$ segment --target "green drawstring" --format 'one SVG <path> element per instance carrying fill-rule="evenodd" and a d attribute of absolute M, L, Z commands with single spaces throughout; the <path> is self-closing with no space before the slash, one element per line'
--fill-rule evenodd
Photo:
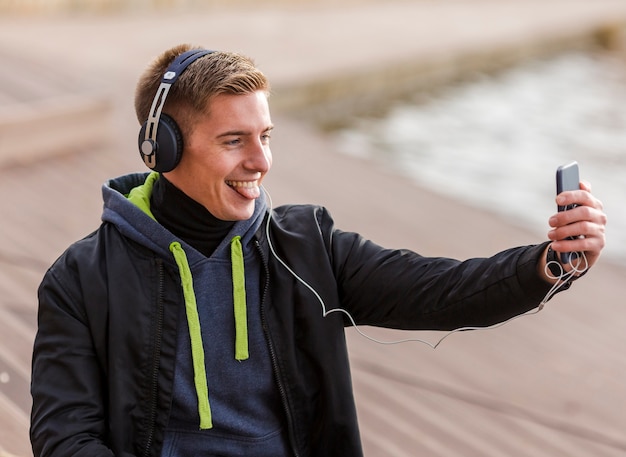
<path fill-rule="evenodd" d="M 182 285 L 190 336 L 195 386 L 198 399 L 198 410 L 200 418 L 200 429 L 208 429 L 212 428 L 212 420 L 209 402 L 203 346 L 199 318 L 193 285 L 192 277 L 185 252 L 180 243 L 175 241 L 170 244 L 170 250 L 173 254 L 179 269 Z"/>
<path fill-rule="evenodd" d="M 208 391 L 202 338 L 199 318 L 193 285 L 193 280 L 185 252 L 180 243 L 175 241 L 170 244 L 170 250 L 173 254 L 179 269 L 183 291 L 190 337 L 195 386 L 198 400 L 198 410 L 200 418 L 200 429 L 212 429 L 212 419 Z M 235 330 L 235 359 L 241 361 L 249 359 L 248 342 L 247 318 L 244 262 L 240 236 L 236 236 L 231 241 L 231 253 Z"/>
<path fill-rule="evenodd" d="M 243 254 L 240 238 L 240 236 L 235 236 L 231 241 L 232 282 L 233 286 L 234 313 L 235 325 L 235 359 L 241 361 L 249 358 L 248 343 L 247 318 L 245 280 Z"/>

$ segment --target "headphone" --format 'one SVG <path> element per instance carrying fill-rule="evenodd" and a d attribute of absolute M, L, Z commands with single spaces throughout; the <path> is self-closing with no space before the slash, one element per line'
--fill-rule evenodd
<path fill-rule="evenodd" d="M 183 139 L 180 129 L 173 118 L 162 112 L 169 90 L 186 68 L 198 59 L 215 51 L 199 49 L 195 49 L 183 53 L 176 57 L 166 70 L 164 74 L 151 106 L 148 118 L 139 131 L 138 141 L 139 151 L 142 158 L 147 167 L 158 172 L 167 172 L 173 170 L 179 162 L 182 154 L 183 146 Z"/>

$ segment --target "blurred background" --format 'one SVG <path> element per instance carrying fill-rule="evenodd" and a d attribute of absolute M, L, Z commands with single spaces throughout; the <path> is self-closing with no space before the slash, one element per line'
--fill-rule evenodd
<path fill-rule="evenodd" d="M 411 248 L 423 254 L 458 257 L 485 256 L 511 246 L 544 241 L 554 204 L 556 166 L 576 160 L 608 213 L 606 258 L 583 280 L 550 302 L 540 316 L 517 320 L 498 330 L 452 335 L 436 351 L 417 343 L 379 346 L 348 330 L 355 389 L 366 456 L 620 456 L 626 454 L 624 326 L 626 319 L 623 309 L 626 263 L 626 2 L 614 0 L 291 0 L 0 0 L 0 234 L 4 242 L 0 250 L 0 457 L 32 455 L 28 441 L 30 357 L 36 326 L 36 289 L 46 269 L 66 247 L 98 226 L 101 208 L 100 187 L 107 178 L 143 169 L 136 148 L 138 125 L 133 109 L 134 84 L 142 69 L 165 48 L 184 42 L 251 55 L 273 84 L 270 106 L 277 127 L 273 139 L 274 167 L 266 183 L 275 203 L 313 203 L 327 205 L 340 228 L 357 231 L 384 245 Z M 368 334 L 389 340 L 407 337 L 405 333 L 367 329 Z M 419 331 L 414 336 L 435 342 L 443 335 Z"/>

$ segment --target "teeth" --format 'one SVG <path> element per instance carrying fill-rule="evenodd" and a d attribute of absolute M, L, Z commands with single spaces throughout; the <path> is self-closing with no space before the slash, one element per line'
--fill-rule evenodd
<path fill-rule="evenodd" d="M 226 184 L 232 187 L 239 187 L 250 188 L 257 187 L 257 181 L 226 181 Z"/>

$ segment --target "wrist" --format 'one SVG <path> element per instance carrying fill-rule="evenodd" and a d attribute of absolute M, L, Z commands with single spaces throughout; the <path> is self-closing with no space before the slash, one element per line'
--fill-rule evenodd
<path fill-rule="evenodd" d="M 552 245 L 550 244 L 547 249 L 545 261 L 546 261 L 546 266 L 552 275 L 553 279 L 557 279 L 561 277 L 565 272 L 564 266 L 560 262 L 558 254 L 552 249 Z"/>
<path fill-rule="evenodd" d="M 564 290 L 570 287 L 572 282 L 584 275 L 589 270 L 586 268 L 581 271 L 571 271 L 577 269 L 571 264 L 569 270 L 561 263 L 560 256 L 557 252 L 552 249 L 551 243 L 547 248 L 545 260 L 546 274 L 552 281 L 562 281 L 563 283 L 560 289 Z"/>

